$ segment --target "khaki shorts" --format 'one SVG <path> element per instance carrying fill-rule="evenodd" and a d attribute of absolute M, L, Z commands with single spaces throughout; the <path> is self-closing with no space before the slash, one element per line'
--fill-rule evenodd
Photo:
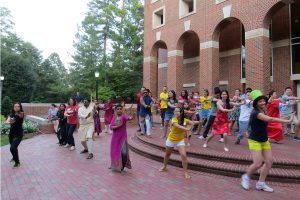
<path fill-rule="evenodd" d="M 80 141 L 87 141 L 87 139 L 91 139 L 93 137 L 94 131 L 94 125 L 92 122 L 91 124 L 85 125 L 80 125 L 79 129 L 78 130 L 78 134 Z"/>

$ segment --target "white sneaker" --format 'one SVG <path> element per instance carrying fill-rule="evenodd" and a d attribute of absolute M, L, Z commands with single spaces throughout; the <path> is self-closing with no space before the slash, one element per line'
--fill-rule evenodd
<path fill-rule="evenodd" d="M 75 146 L 71 146 L 70 151 L 71 151 L 75 150 Z"/>
<path fill-rule="evenodd" d="M 224 151 L 228 152 L 230 150 L 228 148 L 224 147 Z"/>
<path fill-rule="evenodd" d="M 220 138 L 219 142 L 223 143 L 224 142 L 224 138 Z"/>
<path fill-rule="evenodd" d="M 241 186 L 244 188 L 242 189 L 249 190 L 250 188 L 250 179 L 247 174 L 243 174 L 241 178 Z"/>
<path fill-rule="evenodd" d="M 259 180 L 256 184 L 256 189 L 258 190 L 262 190 L 266 192 L 274 192 L 273 188 L 269 187 L 265 182 L 261 182 Z"/>
<path fill-rule="evenodd" d="M 198 137 L 198 138 L 202 140 L 205 139 L 202 135 Z"/>
<path fill-rule="evenodd" d="M 63 147 L 67 148 L 71 145 L 67 144 Z"/>
<path fill-rule="evenodd" d="M 205 148 L 209 147 L 208 146 L 207 143 L 204 143 L 203 146 Z"/>

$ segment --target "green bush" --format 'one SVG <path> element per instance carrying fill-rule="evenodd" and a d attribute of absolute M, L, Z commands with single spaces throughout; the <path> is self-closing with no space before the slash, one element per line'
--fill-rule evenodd
<path fill-rule="evenodd" d="M 9 116 L 8 115 L 11 111 L 13 103 L 11 99 L 7 96 L 5 96 L 2 101 L 1 110 L 1 114 L 5 116 Z"/>
<path fill-rule="evenodd" d="M 38 123 L 33 122 L 28 120 L 25 120 L 23 124 L 23 127 L 24 133 L 32 133 L 38 131 Z M 1 135 L 4 134 L 9 134 L 10 125 L 9 127 L 9 125 L 4 122 L 6 121 L 1 121 Z"/>
<path fill-rule="evenodd" d="M 4 115 L 0 115 L 0 122 L 5 122 L 6 121 L 6 117 Z"/>

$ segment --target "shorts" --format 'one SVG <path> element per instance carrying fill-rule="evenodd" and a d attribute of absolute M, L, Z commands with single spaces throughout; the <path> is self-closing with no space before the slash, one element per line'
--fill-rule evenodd
<path fill-rule="evenodd" d="M 210 109 L 202 109 L 201 112 L 201 116 L 203 119 L 207 119 L 209 117 L 210 113 Z"/>
<path fill-rule="evenodd" d="M 94 125 L 92 122 L 91 124 L 85 125 L 80 125 L 79 129 L 78 130 L 78 134 L 80 141 L 87 141 L 89 139 L 93 138 L 94 130 Z"/>
<path fill-rule="evenodd" d="M 185 144 L 184 140 L 181 140 L 177 142 L 173 142 L 168 139 L 167 138 L 165 145 L 166 143 L 166 147 L 174 148 L 176 146 L 177 147 L 181 146 L 185 146 Z"/>
<path fill-rule="evenodd" d="M 165 117 L 164 120 L 166 121 L 170 121 L 174 116 L 174 114 L 172 113 L 165 113 Z"/>
<path fill-rule="evenodd" d="M 259 142 L 254 140 L 248 139 L 248 142 L 249 150 L 254 150 L 258 151 L 265 150 L 271 150 L 271 146 L 269 140 L 265 142 Z"/>

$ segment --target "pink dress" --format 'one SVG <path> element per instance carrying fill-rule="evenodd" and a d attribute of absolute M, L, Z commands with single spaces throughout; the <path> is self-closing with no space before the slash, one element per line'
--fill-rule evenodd
<path fill-rule="evenodd" d="M 111 103 L 107 103 L 105 104 L 104 105 L 104 109 L 103 109 L 105 112 L 104 117 L 104 121 L 105 125 L 109 125 L 111 122 L 113 115 L 114 111 L 113 110 L 113 104 Z"/>
<path fill-rule="evenodd" d="M 218 109 L 216 117 L 212 126 L 212 133 L 215 135 L 221 135 L 225 133 L 228 133 L 229 127 L 229 123 L 228 112 L 222 112 L 222 111 Z M 222 106 L 224 108 L 226 108 L 226 103 L 224 102 Z"/>

